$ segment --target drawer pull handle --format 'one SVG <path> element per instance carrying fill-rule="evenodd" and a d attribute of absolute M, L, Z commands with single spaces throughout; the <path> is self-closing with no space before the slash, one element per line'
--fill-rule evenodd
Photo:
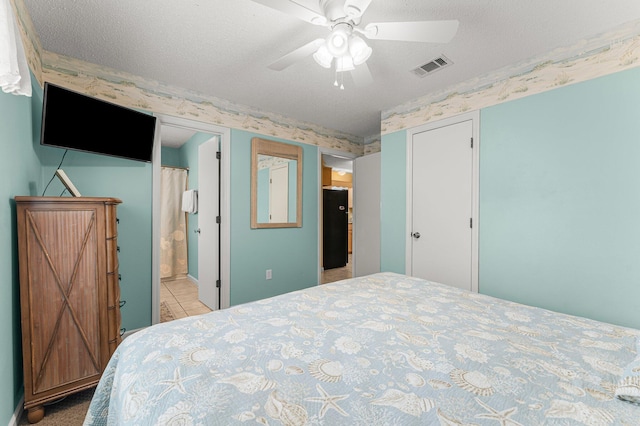
<path fill-rule="evenodd" d="M 121 274 L 118 274 L 118 278 L 120 282 L 122 279 L 122 278 Z"/>
<path fill-rule="evenodd" d="M 121 328 L 120 331 L 120 336 L 123 336 L 126 331 L 126 328 Z"/>
<path fill-rule="evenodd" d="M 126 300 L 123 300 L 119 302 L 119 307 L 121 308 L 126 304 Z"/>

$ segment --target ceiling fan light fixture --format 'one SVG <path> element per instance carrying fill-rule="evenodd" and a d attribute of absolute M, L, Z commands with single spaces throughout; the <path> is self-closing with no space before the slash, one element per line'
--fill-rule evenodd
<path fill-rule="evenodd" d="M 337 58 L 343 55 L 348 52 L 349 46 L 349 36 L 346 31 L 341 28 L 337 28 L 330 34 L 326 41 L 326 45 L 328 50 L 330 54 Z"/>
<path fill-rule="evenodd" d="M 332 64 L 333 57 L 327 48 L 325 43 L 318 48 L 318 49 L 313 55 L 314 60 L 321 66 L 325 68 L 330 68 Z"/>
<path fill-rule="evenodd" d="M 341 72 L 350 71 L 355 69 L 354 62 L 351 56 L 347 54 L 340 57 L 336 58 L 336 72 L 340 73 Z"/>
<path fill-rule="evenodd" d="M 367 61 L 372 53 L 372 48 L 368 46 L 364 40 L 360 36 L 353 35 L 349 42 L 349 52 L 353 60 L 353 64 L 357 66 Z"/>

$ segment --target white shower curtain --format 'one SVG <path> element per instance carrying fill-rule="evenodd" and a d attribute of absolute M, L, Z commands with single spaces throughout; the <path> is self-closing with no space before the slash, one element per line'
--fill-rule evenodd
<path fill-rule="evenodd" d="M 161 172 L 161 252 L 160 270 L 161 278 L 167 278 L 188 274 L 187 236 L 186 229 L 186 215 L 181 209 L 181 197 L 187 186 L 187 170 L 178 168 L 162 167 Z"/>

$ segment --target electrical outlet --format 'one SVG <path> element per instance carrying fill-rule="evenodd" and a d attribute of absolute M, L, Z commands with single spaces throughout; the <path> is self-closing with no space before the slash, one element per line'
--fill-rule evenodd
<path fill-rule="evenodd" d="M 270 269 L 266 270 L 266 278 L 267 280 L 271 280 L 272 278 L 272 271 L 273 270 Z"/>

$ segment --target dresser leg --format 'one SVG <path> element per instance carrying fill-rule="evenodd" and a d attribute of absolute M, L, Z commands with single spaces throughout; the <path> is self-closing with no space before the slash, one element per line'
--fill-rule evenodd
<path fill-rule="evenodd" d="M 39 406 L 33 407 L 28 409 L 27 418 L 30 424 L 36 423 L 43 419 L 45 413 L 44 406 L 40 405 Z"/>

